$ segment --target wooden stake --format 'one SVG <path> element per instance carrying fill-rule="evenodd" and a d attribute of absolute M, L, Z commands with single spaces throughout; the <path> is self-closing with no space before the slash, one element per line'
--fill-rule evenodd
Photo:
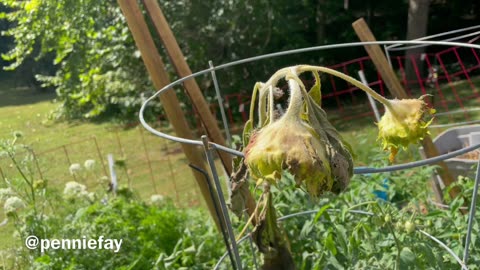
<path fill-rule="evenodd" d="M 391 94 L 398 98 L 409 98 L 389 64 L 384 54 L 379 45 L 365 45 L 364 47 L 372 60 L 376 68 L 380 73 Z M 352 25 L 359 39 L 364 42 L 372 41 L 376 41 L 375 37 L 366 23 L 363 18 L 361 18 L 354 22 Z M 438 156 L 440 154 L 429 136 L 426 136 L 421 143 L 427 158 Z M 448 186 L 454 182 L 453 178 L 450 173 L 448 168 L 444 162 L 436 163 L 442 168 L 436 171 L 441 177 L 445 185 Z M 456 187 L 451 189 L 449 193 L 452 198 L 454 198 L 459 195 L 460 190 Z M 437 200 L 443 198 L 442 194 L 437 189 L 432 186 L 436 196 Z M 432 185 L 436 185 L 436 183 L 432 183 Z"/>
<path fill-rule="evenodd" d="M 136 44 L 141 53 L 143 61 L 156 89 L 159 89 L 170 83 L 165 67 L 155 45 L 141 11 L 136 0 L 118 0 L 118 3 L 125 17 Z M 168 119 L 172 125 L 175 132 L 178 136 L 183 138 L 192 139 L 193 135 L 189 127 L 182 111 L 177 97 L 174 91 L 168 91 L 160 96 L 161 103 Z M 205 178 L 202 174 L 194 170 L 192 170 L 198 185 L 205 200 L 211 215 L 219 228 L 219 222 L 215 214 L 215 210 L 208 188 Z M 206 171 L 205 162 L 198 147 L 186 144 L 182 144 L 183 150 L 189 162 Z"/>
<path fill-rule="evenodd" d="M 182 77 L 188 76 L 192 73 L 179 46 L 159 5 L 157 0 L 142 0 L 145 6 L 149 15 L 153 22 L 157 32 L 161 39 L 166 49 L 170 59 L 174 66 L 178 75 Z M 184 82 L 184 86 L 204 125 L 209 137 L 215 142 L 225 146 L 225 140 L 201 92 L 200 88 L 195 80 L 191 79 Z M 251 192 L 247 189 L 243 193 L 245 201 L 245 207 L 249 215 L 253 214 L 256 204 Z M 226 171 L 229 176 L 232 176 L 232 159 L 230 155 L 222 151 L 218 151 L 221 160 Z"/>
<path fill-rule="evenodd" d="M 159 36 L 179 77 L 185 77 L 192 74 L 192 72 L 186 61 L 184 56 L 166 19 L 159 5 L 157 0 L 142 0 Z M 184 86 L 188 95 L 200 118 L 211 141 L 225 146 L 225 140 L 219 128 L 216 120 L 212 114 L 206 101 L 195 79 L 191 79 L 184 82 Z M 229 176 L 232 172 L 232 157 L 228 154 L 222 151 L 218 151 L 220 157 L 223 165 Z"/>

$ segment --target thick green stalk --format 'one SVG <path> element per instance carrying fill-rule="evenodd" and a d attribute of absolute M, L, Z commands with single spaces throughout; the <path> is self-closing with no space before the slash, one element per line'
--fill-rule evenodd
<path fill-rule="evenodd" d="M 303 107 L 302 108 L 303 102 L 302 98 L 303 96 L 300 87 L 298 83 L 295 79 L 291 78 L 287 80 L 289 81 L 288 82 L 291 93 L 290 94 L 290 102 L 288 107 L 285 113 L 284 118 L 292 120 L 298 119 L 300 113 Z"/>
<path fill-rule="evenodd" d="M 270 86 L 269 89 L 269 124 L 273 123 L 275 119 L 275 115 L 274 100 L 273 90 L 273 86 Z"/>
<path fill-rule="evenodd" d="M 252 96 L 250 110 L 249 115 L 249 119 L 253 124 L 254 118 L 254 111 L 257 94 L 259 91 L 259 89 L 264 85 L 261 83 L 257 82 L 254 87 L 253 93 Z"/>

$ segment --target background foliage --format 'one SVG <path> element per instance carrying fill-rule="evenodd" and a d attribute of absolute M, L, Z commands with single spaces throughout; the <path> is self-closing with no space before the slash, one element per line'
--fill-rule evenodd
<path fill-rule="evenodd" d="M 97 118 L 105 116 L 120 119 L 133 119 L 143 98 L 151 94 L 153 89 L 125 21 L 116 1 L 68 0 L 30 0 L 24 1 L 0 0 L 0 27 L 4 30 L 0 45 L 3 55 L 5 70 L 20 69 L 19 79 L 33 85 L 55 88 L 60 106 L 57 116 L 69 118 Z M 193 71 L 207 68 L 208 59 L 218 64 L 262 54 L 316 45 L 356 41 L 356 37 L 350 24 L 359 17 L 364 16 L 379 40 L 405 38 L 408 1 L 343 1 L 323 0 L 285 1 L 238 1 L 165 1 L 161 0 L 160 4 Z M 218 74 L 222 89 L 228 93 L 249 93 L 254 82 L 265 79 L 265 75 L 281 67 L 298 63 L 326 65 L 364 55 L 361 48 L 347 50 L 319 52 L 271 59 L 223 71 Z M 472 0 L 459 4 L 455 1 L 431 1 L 431 15 L 430 32 L 435 33 L 479 23 L 479 5 Z M 206 96 L 213 96 L 212 84 L 209 78 L 202 78 L 201 84 Z M 156 113 L 160 107 L 154 107 Z"/>

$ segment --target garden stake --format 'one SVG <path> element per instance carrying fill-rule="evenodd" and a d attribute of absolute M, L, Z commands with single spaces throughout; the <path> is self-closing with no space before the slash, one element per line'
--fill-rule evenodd
<path fill-rule="evenodd" d="M 219 107 L 219 109 L 221 113 L 222 120 L 224 127 L 227 139 L 227 145 L 231 145 L 232 141 L 231 135 L 229 129 L 229 128 L 226 117 L 223 101 L 219 87 L 219 86 L 214 68 L 213 62 L 210 59 L 209 64 L 210 68 L 212 69 L 211 73 L 212 79 L 214 83 L 214 86 Z"/>
<path fill-rule="evenodd" d="M 260 269 L 257 261 L 257 257 L 255 253 L 255 249 L 253 244 L 253 240 L 251 234 L 251 232 L 249 228 L 247 228 L 247 234 L 249 242 L 249 246 L 251 251 L 252 256 L 255 267 L 256 270 Z M 245 221 L 249 220 L 247 219 L 249 218 L 247 213 L 245 211 Z M 238 243 L 240 240 L 240 239 L 236 242 Z"/>
<path fill-rule="evenodd" d="M 159 5 L 158 1 L 154 0 L 142 0 L 144 5 L 160 39 L 164 46 L 175 70 L 179 77 L 185 77 L 193 73 L 190 69 L 170 27 Z M 209 107 L 195 79 L 184 81 L 184 87 L 188 96 L 190 99 L 209 137 L 212 141 L 221 145 L 226 145 L 225 140 Z M 224 167 L 229 176 L 232 172 L 232 163 L 231 156 L 226 153 L 220 151 L 218 153 Z M 225 127 L 228 139 L 228 127 L 226 125 Z"/>
<path fill-rule="evenodd" d="M 473 223 L 475 218 L 476 204 L 477 199 L 478 195 L 478 191 L 480 182 L 480 159 L 478 160 L 475 180 L 475 184 L 472 196 L 472 198 L 468 220 L 468 226 L 465 245 L 464 252 L 463 260 L 465 264 L 468 262 L 469 252 L 469 248 L 471 239 L 471 235 L 473 227 Z"/>
<path fill-rule="evenodd" d="M 203 135 L 201 138 L 204 146 L 204 149 L 207 159 L 212 175 L 217 193 L 218 200 L 221 206 L 222 216 L 217 218 L 222 222 L 220 223 L 224 222 L 227 228 L 227 230 L 235 257 L 236 268 L 239 270 L 242 270 L 242 266 L 239 253 L 232 226 L 222 189 L 217 172 L 212 154 L 211 148 L 207 136 Z"/>
<path fill-rule="evenodd" d="M 214 188 L 212 187 L 210 179 L 208 173 L 200 168 L 192 164 L 188 164 L 192 169 L 196 170 L 201 173 L 205 176 L 205 181 L 208 187 L 211 198 L 214 203 L 215 211 L 218 217 L 221 219 L 222 215 L 219 208 L 217 199 L 214 192 Z M 235 270 L 237 266 L 233 263 L 234 261 L 233 253 L 228 238 L 228 234 L 226 230 L 224 222 L 220 222 L 221 231 L 227 250 L 229 256 L 233 266 Z"/>
<path fill-rule="evenodd" d="M 381 117 L 375 102 L 371 95 L 367 94 L 367 97 L 374 113 L 375 118 L 377 122 L 379 122 L 381 118 Z M 359 70 L 358 73 L 359 76 L 361 81 L 363 84 L 368 86 L 368 82 L 363 71 L 364 70 Z"/>
<path fill-rule="evenodd" d="M 68 151 L 65 145 L 62 145 L 62 147 L 63 149 L 68 162 L 68 166 L 70 166 L 72 164 L 69 156 Z M 75 174 L 72 174 L 72 176 L 75 182 L 76 180 L 77 182 L 76 176 Z"/>

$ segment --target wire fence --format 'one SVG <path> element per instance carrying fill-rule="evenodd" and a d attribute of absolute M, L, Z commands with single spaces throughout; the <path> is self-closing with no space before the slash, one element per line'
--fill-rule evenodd
<path fill-rule="evenodd" d="M 36 179 L 43 179 L 48 181 L 50 187 L 55 187 L 61 191 L 67 182 L 76 181 L 85 185 L 90 189 L 104 188 L 108 189 L 110 174 L 107 156 L 112 153 L 115 161 L 115 172 L 120 186 L 127 186 L 132 189 L 143 198 L 148 198 L 152 195 L 159 194 L 173 199 L 177 205 L 184 207 L 199 205 L 200 201 L 197 188 L 187 163 L 183 157 L 181 146 L 164 140 L 158 140 L 140 128 L 136 127 L 126 132 L 115 130 L 101 136 L 93 135 L 81 138 L 77 138 L 71 142 L 45 149 L 18 150 L 15 157 L 18 161 L 30 158 L 29 166 L 30 174 Z M 4 181 L 18 177 L 18 172 L 9 157 L 0 157 L 0 179 Z M 83 168 L 86 160 L 95 160 L 95 167 L 91 170 L 84 169 L 72 174 L 69 169 L 71 165 L 77 163 Z"/>

